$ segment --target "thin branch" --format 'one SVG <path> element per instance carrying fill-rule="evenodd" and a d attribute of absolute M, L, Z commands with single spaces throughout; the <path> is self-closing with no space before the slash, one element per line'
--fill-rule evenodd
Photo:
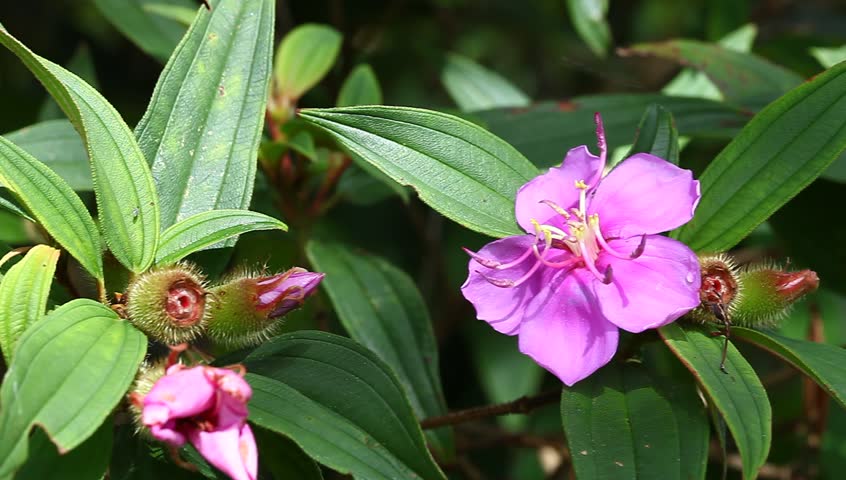
<path fill-rule="evenodd" d="M 558 402 L 560 400 L 561 390 L 557 389 L 534 396 L 530 397 L 525 396 L 513 401 L 501 404 L 481 406 L 452 412 L 442 416 L 432 417 L 426 419 L 421 422 L 422 429 L 430 429 L 448 425 L 454 425 L 484 418 L 517 413 L 522 414 L 528 413 L 537 408 L 545 405 Z"/>

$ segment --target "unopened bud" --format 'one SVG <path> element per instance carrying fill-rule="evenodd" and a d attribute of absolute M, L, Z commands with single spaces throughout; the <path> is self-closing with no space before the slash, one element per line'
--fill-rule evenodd
<path fill-rule="evenodd" d="M 314 292 L 325 274 L 312 272 L 296 267 L 277 275 L 265 277 L 248 276 L 236 279 L 209 290 L 215 301 L 209 308 L 209 318 L 207 328 L 207 336 L 214 342 L 230 347 L 240 347 L 259 343 L 272 335 L 280 323 L 281 317 L 301 305 L 308 296 Z"/>
<path fill-rule="evenodd" d="M 769 326 L 785 316 L 793 304 L 805 295 L 817 289 L 819 285 L 819 279 L 816 273 L 810 270 L 787 272 L 772 266 L 755 266 L 747 269 L 740 274 L 745 287 L 743 297 L 737 301 L 732 319 L 733 324 L 745 326 Z"/>
<path fill-rule="evenodd" d="M 127 312 L 129 320 L 137 327 L 153 339 L 168 345 L 175 345 L 191 341 L 202 334 L 205 325 L 206 297 L 203 277 L 192 267 L 187 264 L 181 263 L 176 265 L 146 272 L 131 283 L 127 291 Z"/>

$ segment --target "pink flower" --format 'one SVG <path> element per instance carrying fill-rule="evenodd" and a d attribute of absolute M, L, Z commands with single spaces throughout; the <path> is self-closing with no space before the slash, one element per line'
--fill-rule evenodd
<path fill-rule="evenodd" d="M 166 375 L 159 379 L 142 401 L 142 423 L 148 427 L 155 438 L 180 448 L 189 440 L 206 460 L 235 480 L 255 480 L 257 472 L 257 451 L 254 438 L 246 419 L 248 413 L 246 405 L 252 394 L 251 388 L 239 374 L 230 370 L 205 366 L 200 366 L 189 368 L 176 364 L 167 369 Z"/>
<path fill-rule="evenodd" d="M 256 307 L 260 310 L 271 309 L 269 317 L 273 318 L 282 316 L 302 305 L 303 301 L 315 291 L 325 274 L 311 272 L 299 267 L 295 267 L 277 275 L 258 279 L 256 286 L 258 299 Z"/>
<path fill-rule="evenodd" d="M 692 179 L 692 173 L 650 154 L 633 154 L 603 178 L 607 153 L 600 114 L 596 118 L 600 157 L 592 155 L 584 145 L 569 151 L 561 167 L 553 168 L 525 184 L 516 194 L 516 220 L 529 235 L 508 237 L 489 243 L 477 253 L 470 252 L 469 275 L 461 291 L 475 307 L 479 319 L 487 321 L 495 330 L 508 335 L 519 335 L 519 350 L 559 377 L 566 385 L 573 385 L 610 361 L 618 345 L 618 327 L 634 333 L 668 324 L 699 304 L 700 271 L 697 257 L 685 244 L 658 234 L 689 222 L 700 197 L 699 182 Z"/>

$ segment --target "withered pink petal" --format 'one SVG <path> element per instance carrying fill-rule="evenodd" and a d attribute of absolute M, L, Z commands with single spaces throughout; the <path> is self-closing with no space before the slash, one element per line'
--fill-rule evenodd
<path fill-rule="evenodd" d="M 668 324 L 699 305 L 700 269 L 697 255 L 679 241 L 658 235 L 649 235 L 646 240 L 643 254 L 636 259 L 628 260 L 601 254 L 597 263 L 604 268 L 610 265 L 614 273 L 614 282 L 608 285 L 594 284 L 595 293 L 604 316 L 615 325 L 630 332 L 636 333 Z M 613 240 L 608 243 L 617 250 L 629 251 L 637 247 L 641 238 L 634 238 Z"/>
<path fill-rule="evenodd" d="M 647 234 L 657 234 L 671 230 L 690 221 L 700 198 L 700 183 L 693 179 L 692 172 L 678 167 L 658 157 L 649 154 L 641 153 L 625 159 L 604 178 L 594 192 L 587 209 L 588 214 L 598 213 L 600 226 L 606 239 L 617 237 L 625 238 Z"/>
<path fill-rule="evenodd" d="M 177 369 L 159 379 L 143 400 L 144 410 L 153 405 L 168 408 L 168 418 L 184 418 L 199 414 L 212 406 L 215 398 L 215 387 L 208 379 L 204 373 L 203 367 Z M 156 418 L 161 418 L 163 415 L 160 408 L 155 408 Z"/>
<path fill-rule="evenodd" d="M 193 430 L 189 433 L 189 440 L 203 457 L 211 464 L 228 475 L 234 480 L 255 480 L 257 475 L 258 457 L 255 440 L 249 425 L 245 424 L 233 425 L 226 429 L 209 431 Z"/>

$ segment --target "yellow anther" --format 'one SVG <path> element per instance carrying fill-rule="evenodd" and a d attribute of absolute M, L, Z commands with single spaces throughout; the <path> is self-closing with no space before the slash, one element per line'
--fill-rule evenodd
<path fill-rule="evenodd" d="M 575 183 L 575 188 L 576 188 L 580 190 L 586 190 L 588 187 L 584 180 L 576 180 Z"/>
<path fill-rule="evenodd" d="M 596 213 L 589 215 L 588 219 L 589 223 L 592 227 L 598 225 L 599 223 L 599 215 Z"/>

